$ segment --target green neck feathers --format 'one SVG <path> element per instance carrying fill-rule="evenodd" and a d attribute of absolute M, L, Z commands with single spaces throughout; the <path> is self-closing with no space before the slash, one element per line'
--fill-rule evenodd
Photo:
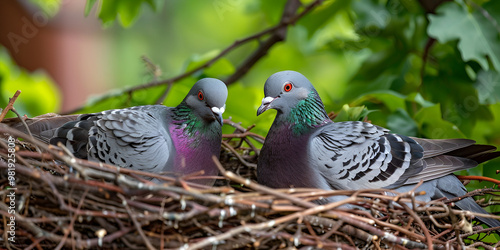
<path fill-rule="evenodd" d="M 311 91 L 306 99 L 299 101 L 297 105 L 291 109 L 289 114 L 287 118 L 288 123 L 292 125 L 292 130 L 293 134 L 297 135 L 301 135 L 306 133 L 313 129 L 318 127 L 323 124 L 331 121 L 328 116 L 325 110 L 322 102 L 316 92 Z"/>

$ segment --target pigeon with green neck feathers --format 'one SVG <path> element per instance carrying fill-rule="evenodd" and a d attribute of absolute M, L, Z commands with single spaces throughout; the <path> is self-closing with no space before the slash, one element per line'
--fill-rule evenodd
<path fill-rule="evenodd" d="M 339 190 L 352 190 L 385 188 L 403 192 L 411 190 L 420 180 L 425 181 L 416 191 L 425 191 L 426 195 L 416 197 L 427 202 L 433 199 L 458 197 L 466 194 L 466 189 L 452 172 L 475 167 L 479 163 L 500 156 L 500 152 L 494 152 L 496 148 L 492 146 L 475 144 L 474 140 L 460 139 L 450 139 L 434 140 L 409 137 L 390 133 L 387 129 L 368 123 L 355 121 L 349 122 L 334 122 L 329 119 L 321 99 L 310 81 L 300 73 L 292 71 L 283 71 L 274 74 L 267 79 L 264 88 L 265 97 L 257 112 L 257 116 L 269 109 L 277 109 L 277 115 L 267 135 L 258 160 L 257 177 L 259 183 L 275 188 L 302 187 Z M 454 203 L 461 209 L 482 213 L 487 213 L 469 197 Z M 477 217 L 491 227 L 500 226 L 500 221 L 491 218 Z M 319 202 L 331 202 L 337 200 L 331 197 Z"/>
<path fill-rule="evenodd" d="M 61 125 L 55 121 L 67 118 L 63 116 L 41 120 L 32 124 L 32 131 L 38 131 L 37 137 L 56 145 L 60 142 L 70 150 L 76 157 L 89 160 L 103 162 L 126 168 L 156 173 L 172 172 L 182 174 L 188 174 L 203 171 L 205 175 L 215 175 L 219 172 L 212 158 L 215 154 L 219 158 L 222 136 L 222 118 L 228 93 L 226 86 L 222 81 L 211 78 L 205 78 L 196 82 L 182 102 L 177 107 L 168 107 L 161 105 L 151 105 L 103 111 L 103 112 L 67 117 L 74 120 Z M 200 179 L 198 183 L 211 185 L 214 180 Z"/>

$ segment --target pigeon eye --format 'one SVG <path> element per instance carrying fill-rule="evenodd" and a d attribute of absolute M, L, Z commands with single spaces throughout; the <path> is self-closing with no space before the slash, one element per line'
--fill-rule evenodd
<path fill-rule="evenodd" d="M 293 87 L 292 83 L 288 82 L 287 84 L 286 82 L 283 88 L 285 92 L 287 92 L 291 91 Z"/>
<path fill-rule="evenodd" d="M 204 100 L 204 95 L 202 91 L 201 90 L 197 93 L 199 94 L 197 95 L 199 100 Z"/>

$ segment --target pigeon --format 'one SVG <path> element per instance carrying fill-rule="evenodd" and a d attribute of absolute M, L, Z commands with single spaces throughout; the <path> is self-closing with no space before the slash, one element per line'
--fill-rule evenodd
<path fill-rule="evenodd" d="M 303 75 L 294 71 L 283 71 L 271 75 L 267 80 L 264 87 L 265 96 L 257 112 L 257 116 L 269 109 L 277 109 L 277 114 L 261 149 L 257 167 L 257 181 L 262 184 L 274 188 L 304 187 L 331 190 L 393 189 L 399 192 L 408 192 L 423 179 L 424 183 L 415 191 L 425 191 L 426 195 L 416 197 L 427 202 L 433 199 L 458 197 L 466 194 L 466 188 L 452 172 L 475 167 L 479 163 L 500 156 L 494 146 L 475 144 L 475 141 L 466 139 L 424 139 L 389 133 L 389 130 L 369 123 L 357 121 L 334 122 L 329 119 L 321 99 L 310 81 Z M 455 203 L 460 209 L 483 213 L 487 213 L 469 196 Z M 483 222 L 491 227 L 500 226 L 500 221 L 491 218 L 477 217 Z M 330 196 L 325 202 L 337 201 Z"/>
<path fill-rule="evenodd" d="M 218 169 L 212 159 L 213 154 L 219 158 L 222 138 L 222 115 L 225 110 L 225 103 L 228 93 L 227 87 L 222 81 L 212 78 L 205 78 L 196 82 L 182 102 L 177 107 L 167 107 L 163 105 L 149 105 L 103 111 L 99 113 L 83 114 L 55 129 L 42 122 L 35 123 L 38 127 L 42 127 L 51 133 L 50 144 L 56 145 L 60 143 L 66 147 L 78 158 L 107 163 L 126 168 L 154 173 L 172 172 L 182 174 L 189 174 L 203 170 L 205 175 L 218 175 Z M 200 179 L 193 182 L 208 185 L 213 184 L 214 180 L 208 179 Z M 62 117 L 55 117 L 59 122 Z"/>

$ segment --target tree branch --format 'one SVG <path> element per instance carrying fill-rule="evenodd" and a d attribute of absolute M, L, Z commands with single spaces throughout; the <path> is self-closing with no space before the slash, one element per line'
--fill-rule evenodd
<path fill-rule="evenodd" d="M 286 31 L 287 27 L 296 23 L 297 21 L 323 2 L 323 0 L 316 0 L 306 6 L 302 12 L 295 14 L 301 5 L 300 0 L 288 0 L 285 6 L 280 22 L 274 26 L 247 37 L 239 40 L 234 41 L 231 45 L 222 50 L 218 55 L 205 63 L 191 70 L 171 78 L 159 81 L 154 81 L 125 89 L 117 94 L 109 95 L 105 95 L 99 98 L 96 102 L 100 102 L 115 96 L 119 96 L 125 94 L 130 94 L 135 91 L 162 85 L 170 85 L 183 79 L 203 69 L 207 68 L 240 46 L 252 41 L 257 40 L 270 33 L 271 36 L 254 51 L 238 68 L 235 73 L 226 79 L 226 84 L 229 85 L 235 82 L 247 73 L 250 68 L 267 53 L 268 50 L 276 43 L 284 40 L 286 36 Z M 65 113 L 66 114 L 76 113 L 82 110 L 86 106 L 84 105 L 75 109 Z"/>

